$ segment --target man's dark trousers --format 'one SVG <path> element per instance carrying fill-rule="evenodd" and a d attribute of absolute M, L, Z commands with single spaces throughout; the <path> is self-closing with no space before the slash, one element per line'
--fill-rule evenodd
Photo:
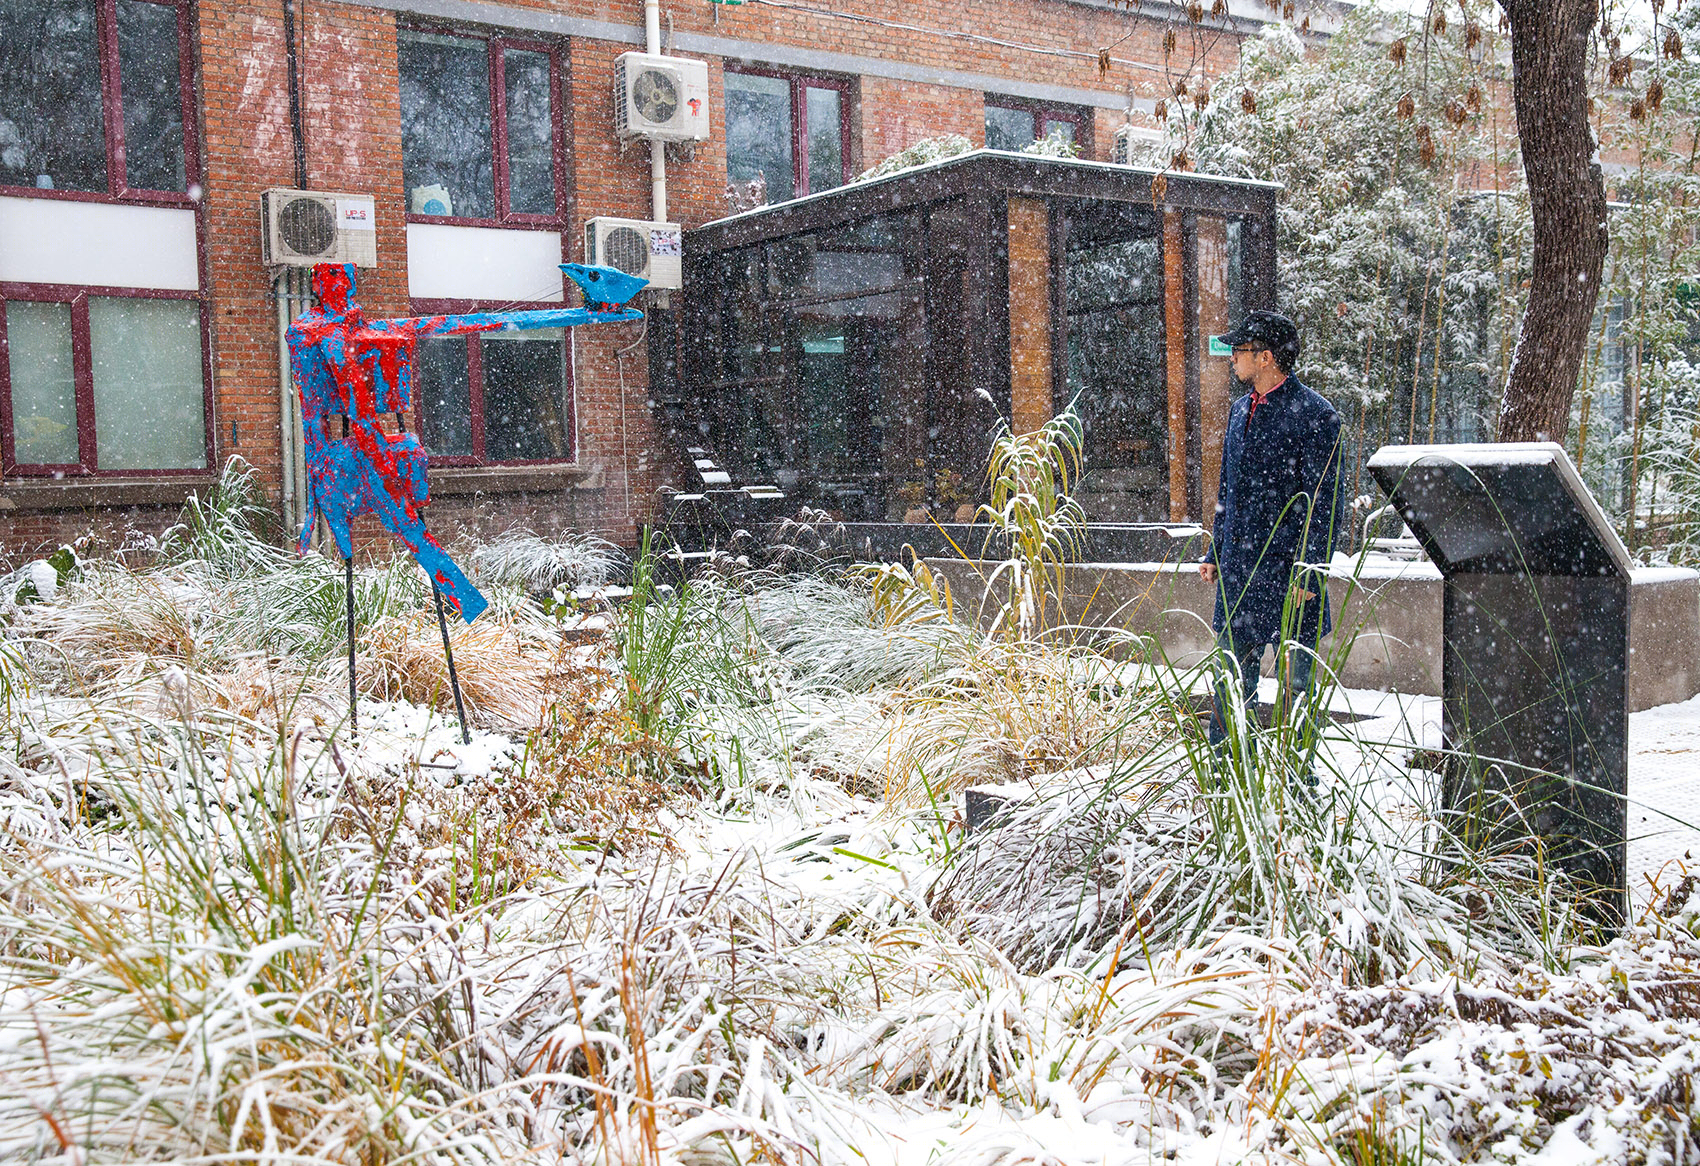
<path fill-rule="evenodd" d="M 1209 743 L 1213 746 L 1220 745 L 1227 737 L 1225 704 L 1233 698 L 1233 689 L 1237 686 L 1247 725 L 1253 723 L 1262 654 L 1269 642 L 1251 643 L 1249 637 L 1236 644 L 1227 628 L 1218 635 L 1218 675 L 1214 684 L 1212 708 L 1208 726 Z M 1309 690 L 1314 670 L 1314 646 L 1282 645 L 1277 643 L 1276 674 L 1278 690 L 1284 680 L 1286 685 L 1278 697 L 1282 707 L 1291 710 Z M 1237 669 L 1237 678 L 1226 674 L 1230 660 Z M 1285 648 L 1285 664 L 1281 657 Z"/>

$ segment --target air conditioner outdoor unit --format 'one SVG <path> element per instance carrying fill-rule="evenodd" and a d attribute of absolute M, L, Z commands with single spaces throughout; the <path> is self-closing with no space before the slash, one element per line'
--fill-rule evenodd
<path fill-rule="evenodd" d="M 353 263 L 362 267 L 377 267 L 374 197 L 366 195 L 303 191 L 286 188 L 272 188 L 261 193 L 263 263 L 270 265 L 310 266 L 319 263 Z"/>
<path fill-rule="evenodd" d="M 679 225 L 609 217 L 587 219 L 585 226 L 585 252 L 588 263 L 606 265 L 631 275 L 648 279 L 650 289 L 665 290 L 682 288 L 682 233 Z"/>
<path fill-rule="evenodd" d="M 1111 158 L 1112 164 L 1127 165 L 1134 164 L 1135 156 L 1141 147 L 1161 143 L 1163 137 L 1162 130 L 1139 127 L 1129 124 L 1117 128 L 1113 136 Z"/>
<path fill-rule="evenodd" d="M 705 141 L 709 136 L 707 63 L 703 61 L 630 51 L 617 57 L 615 75 L 615 129 L 622 138 L 641 137 L 672 142 Z"/>

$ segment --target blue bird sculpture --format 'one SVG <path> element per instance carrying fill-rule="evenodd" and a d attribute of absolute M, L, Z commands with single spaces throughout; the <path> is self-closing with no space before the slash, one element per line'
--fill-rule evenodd
<path fill-rule="evenodd" d="M 631 275 L 609 266 L 572 263 L 562 263 L 560 269 L 582 289 L 587 307 L 593 311 L 610 312 L 623 305 L 648 284 L 648 280 Z"/>

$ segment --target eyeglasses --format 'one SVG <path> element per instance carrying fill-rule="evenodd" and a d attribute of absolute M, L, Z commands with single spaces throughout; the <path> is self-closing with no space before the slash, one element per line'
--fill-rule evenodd
<path fill-rule="evenodd" d="M 1232 350 L 1235 355 L 1242 354 L 1254 354 L 1261 351 L 1267 350 L 1259 346 L 1252 345 L 1234 346 Z"/>

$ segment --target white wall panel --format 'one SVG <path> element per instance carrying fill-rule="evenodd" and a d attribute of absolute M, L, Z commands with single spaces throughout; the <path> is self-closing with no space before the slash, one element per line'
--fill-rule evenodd
<path fill-rule="evenodd" d="M 561 236 L 554 231 L 518 230 L 415 223 L 407 225 L 409 295 L 415 298 L 487 300 L 501 302 L 562 302 L 563 278 L 558 266 L 562 260 Z"/>
<path fill-rule="evenodd" d="M 151 207 L 53 199 L 0 197 L 0 281 L 192 291 L 199 290 L 195 213 L 189 208 Z"/>

